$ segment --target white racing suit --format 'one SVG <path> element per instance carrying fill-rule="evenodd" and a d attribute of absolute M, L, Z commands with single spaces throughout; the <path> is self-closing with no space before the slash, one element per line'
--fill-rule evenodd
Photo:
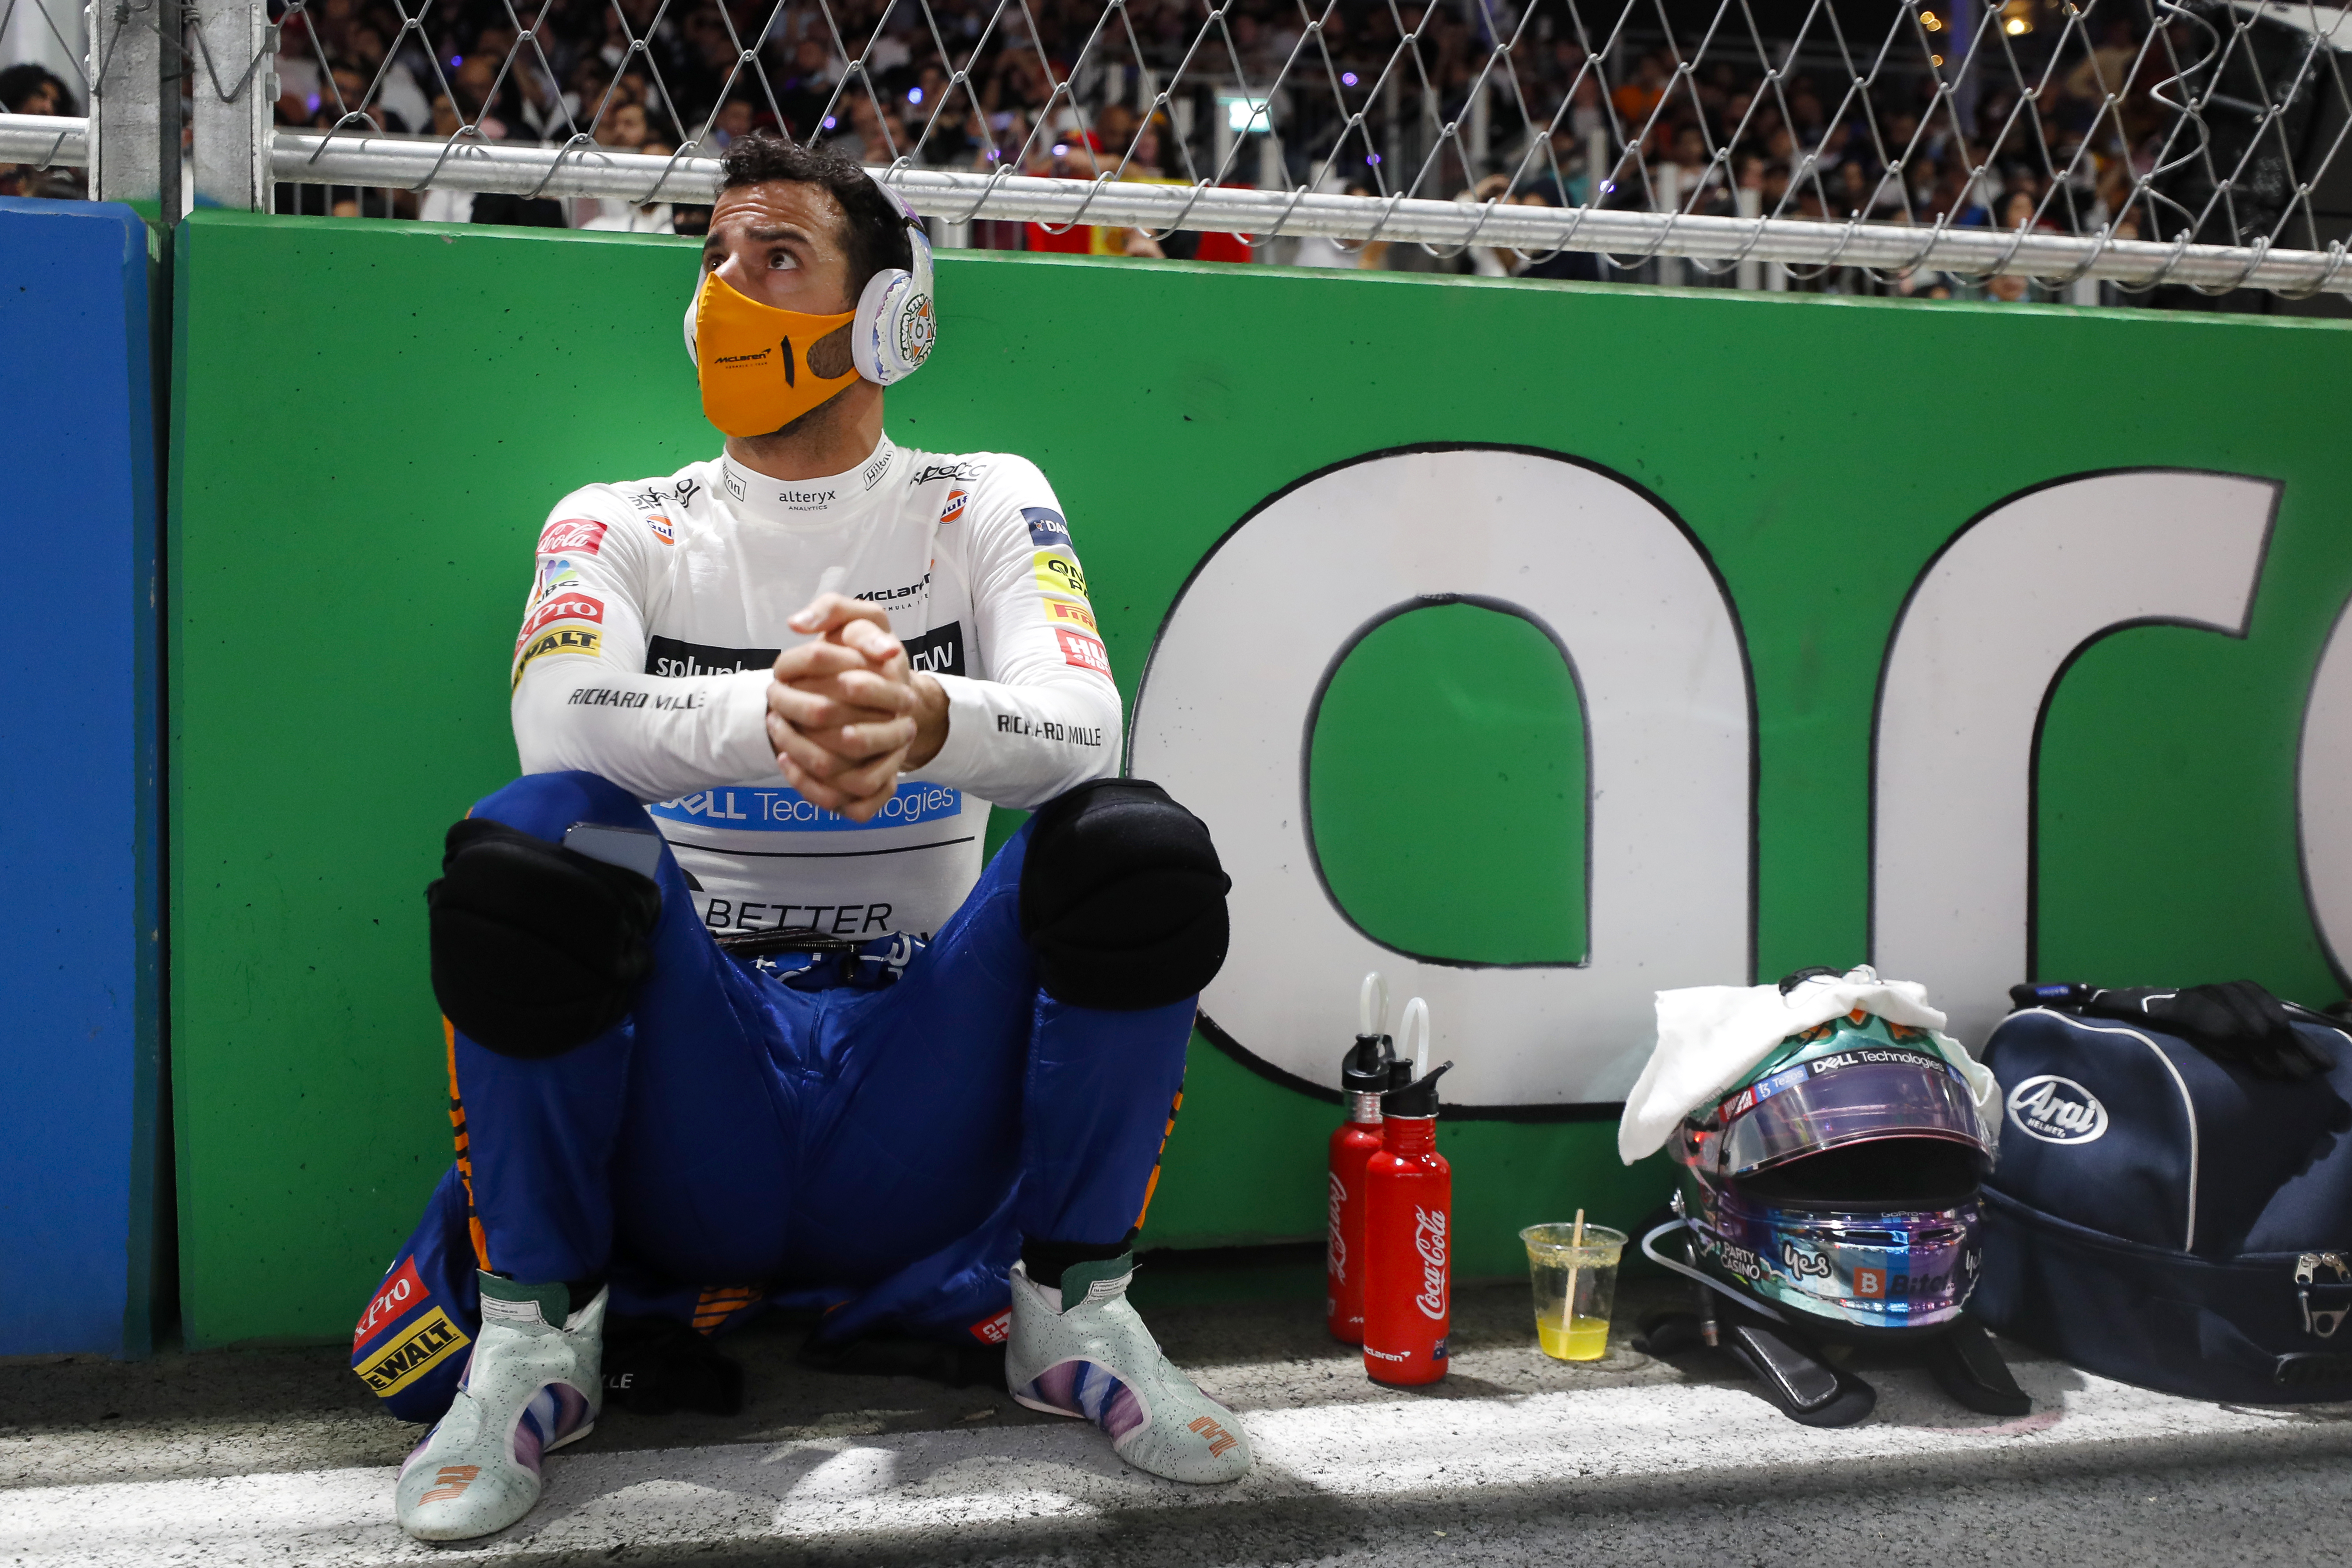
<path fill-rule="evenodd" d="M 1117 768 L 1120 707 L 1069 533 L 1053 490 L 1032 462 L 1004 454 L 934 455 L 883 442 L 861 468 L 829 479 L 786 483 L 719 458 L 661 479 L 582 488 L 559 502 L 539 540 L 538 573 L 515 653 L 512 718 L 524 773 L 591 771 L 644 799 L 688 877 L 703 922 L 716 933 L 798 927 L 842 938 L 937 931 L 977 880 L 990 801 L 1026 808 Z M 783 784 L 763 723 L 771 666 L 780 649 L 804 639 L 785 623 L 826 586 L 882 607 L 915 668 L 938 677 L 950 702 L 947 743 L 866 825 L 816 807 Z"/>

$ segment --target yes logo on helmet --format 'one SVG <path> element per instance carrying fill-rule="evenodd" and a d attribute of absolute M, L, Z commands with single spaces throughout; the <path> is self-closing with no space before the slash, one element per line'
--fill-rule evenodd
<path fill-rule="evenodd" d="M 2074 1080 L 2053 1075 L 2041 1075 L 2021 1081 L 2010 1092 L 2006 1102 L 2007 1119 L 2023 1133 L 2042 1142 L 2059 1144 L 2083 1144 L 2099 1139 L 2108 1128 L 2108 1116 L 2104 1105 L 2088 1090 Z"/>

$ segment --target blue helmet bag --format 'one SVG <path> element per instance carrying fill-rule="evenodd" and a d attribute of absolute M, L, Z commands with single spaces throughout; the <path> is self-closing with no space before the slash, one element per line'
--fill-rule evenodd
<path fill-rule="evenodd" d="M 2011 1013 L 1993 1033 L 1982 1056 L 2002 1087 L 1997 1163 L 1984 1187 L 1984 1266 L 1972 1307 L 1990 1327 L 2098 1374 L 2180 1395 L 2242 1403 L 2293 1404 L 2352 1398 L 2352 1035 L 2300 1017 L 2292 1026 L 2324 1070 L 2294 1079 L 2260 1076 L 2146 1018 L 2099 1017 L 2040 1005 Z"/>

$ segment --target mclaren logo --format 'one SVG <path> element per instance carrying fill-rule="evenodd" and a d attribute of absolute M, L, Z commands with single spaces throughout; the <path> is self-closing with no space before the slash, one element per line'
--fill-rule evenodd
<path fill-rule="evenodd" d="M 2007 1119 L 2021 1131 L 2042 1142 L 2061 1144 L 2081 1144 L 2097 1140 L 2108 1128 L 2108 1115 L 2103 1104 L 2083 1086 L 2066 1078 L 2042 1074 L 2022 1080 L 2010 1093 L 2006 1100 Z"/>

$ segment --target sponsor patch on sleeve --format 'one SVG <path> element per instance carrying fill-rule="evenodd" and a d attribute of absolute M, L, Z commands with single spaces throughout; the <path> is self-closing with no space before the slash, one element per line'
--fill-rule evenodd
<path fill-rule="evenodd" d="M 961 487 L 950 489 L 943 507 L 940 519 L 941 524 L 957 522 L 963 515 L 968 499 L 968 491 Z"/>
<path fill-rule="evenodd" d="M 570 624 L 555 626 L 527 638 L 518 656 L 511 684 L 517 686 L 530 663 L 541 657 L 555 654 L 576 654 L 601 658 L 602 631 L 594 627 Z"/>
<path fill-rule="evenodd" d="M 399 1393 L 436 1365 L 470 1343 L 469 1338 L 437 1305 L 405 1332 L 390 1341 L 381 1352 L 369 1358 L 354 1368 L 358 1376 L 377 1396 L 388 1398 Z"/>
<path fill-rule="evenodd" d="M 537 634 L 559 621 L 570 620 L 601 623 L 604 607 L 601 600 L 593 595 L 581 593 L 558 593 L 543 599 L 527 618 L 518 640 L 518 647 L 531 641 Z"/>
<path fill-rule="evenodd" d="M 352 1348 L 355 1355 L 367 1342 L 379 1336 L 431 1300 L 412 1257 L 404 1258 L 398 1268 L 383 1280 L 355 1328 Z"/>
<path fill-rule="evenodd" d="M 1055 551 L 1040 550 L 1034 553 L 1034 572 L 1038 585 L 1048 590 L 1070 595 L 1082 599 L 1087 596 L 1086 579 L 1078 562 L 1067 555 Z"/>
<path fill-rule="evenodd" d="M 1055 599 L 1042 600 L 1046 620 L 1051 624 L 1079 627 L 1090 635 L 1099 637 L 1098 626 L 1088 605 Z"/>
<path fill-rule="evenodd" d="M 1060 513 L 1045 508 L 1023 508 L 1022 511 L 1033 546 L 1041 549 L 1056 548 L 1072 549 L 1072 541 L 1066 521 Z"/>
<path fill-rule="evenodd" d="M 673 546 L 675 530 L 670 519 L 665 516 L 656 515 L 646 518 L 647 525 L 661 543 Z"/>
<path fill-rule="evenodd" d="M 593 519 L 574 518 L 551 521 L 543 529 L 537 544 L 537 553 L 543 555 L 573 552 L 593 555 L 598 552 L 608 524 Z"/>
<path fill-rule="evenodd" d="M 1054 632 L 1067 664 L 1110 678 L 1111 672 L 1104 645 L 1094 637 L 1057 627 Z"/>

